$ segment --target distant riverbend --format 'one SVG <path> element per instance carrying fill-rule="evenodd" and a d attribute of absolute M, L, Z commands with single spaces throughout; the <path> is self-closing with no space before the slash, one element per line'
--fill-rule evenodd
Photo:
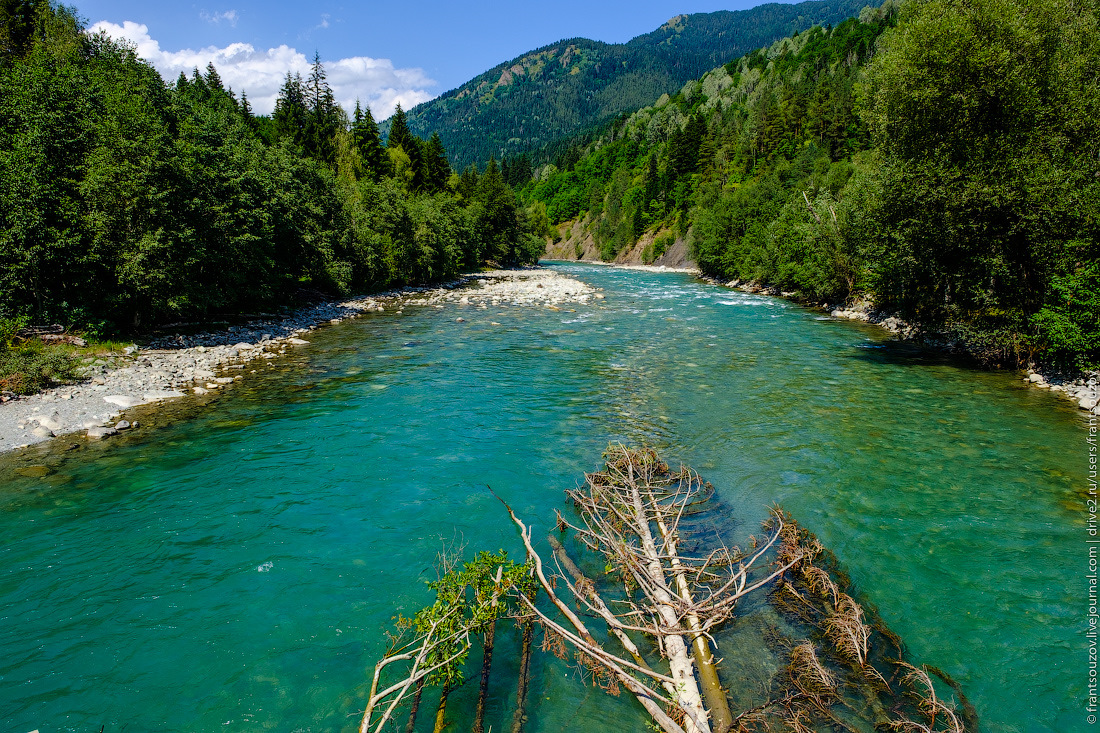
<path fill-rule="evenodd" d="M 228 389 L 162 413 L 144 431 L 67 451 L 56 441 L 0 457 L 0 717 L 7 731 L 353 730 L 393 616 L 425 605 L 432 561 L 443 540 L 523 554 L 513 528 L 485 487 L 488 483 L 543 535 L 546 522 L 582 473 L 596 468 L 607 442 L 647 443 L 701 471 L 730 510 L 731 538 L 754 531 L 770 504 L 779 502 L 837 553 L 861 595 L 908 644 L 912 660 L 940 667 L 962 684 L 988 733 L 1084 731 L 1087 659 L 1080 634 L 1085 615 L 1082 492 L 1086 413 L 1049 392 L 1028 388 L 1016 375 L 976 371 L 941 355 L 898 342 L 880 328 L 836 318 L 775 298 L 702 283 L 689 274 L 554 264 L 586 285 L 588 297 L 565 303 L 515 304 L 508 299 L 410 303 L 312 332 L 307 341 Z M 528 731 L 617 731 L 644 725 L 632 701 L 591 690 L 553 659 L 536 663 Z M 514 704 L 502 684 L 489 704 L 488 723 L 502 730 Z M 496 652 L 493 675 L 515 679 L 517 656 L 506 644 Z M 449 709 L 463 730 L 476 684 L 457 691 Z"/>

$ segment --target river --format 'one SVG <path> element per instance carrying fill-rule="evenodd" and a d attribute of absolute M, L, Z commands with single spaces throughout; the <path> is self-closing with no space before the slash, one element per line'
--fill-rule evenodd
<path fill-rule="evenodd" d="M 698 468 L 731 510 L 731 531 L 741 538 L 756 530 L 771 503 L 781 503 L 837 553 L 860 593 L 907 642 L 912 659 L 944 668 L 964 686 L 989 733 L 1086 730 L 1084 629 L 1087 600 L 1082 486 L 1086 467 L 1084 415 L 1054 395 L 1026 387 L 1015 374 L 989 373 L 896 342 L 874 327 L 833 320 L 780 299 L 734 292 L 681 275 L 568 264 L 555 267 L 605 290 L 606 299 L 560 312 L 542 308 L 413 308 L 370 315 L 310 334 L 311 343 L 204 406 L 184 401 L 132 435 L 66 452 L 67 441 L 0 458 L 0 726 L 3 731 L 352 731 L 392 618 L 426 603 L 435 553 L 447 542 L 522 555 L 519 540 L 487 483 L 544 533 L 564 498 L 611 440 L 652 443 L 666 458 Z M 552 662 L 535 664 L 529 731 L 642 729 L 633 702 L 588 689 Z M 510 718 L 515 642 L 499 643 L 489 721 L 499 731 Z M 468 727 L 459 711 L 476 691 L 470 684 L 455 696 L 456 731 Z"/>

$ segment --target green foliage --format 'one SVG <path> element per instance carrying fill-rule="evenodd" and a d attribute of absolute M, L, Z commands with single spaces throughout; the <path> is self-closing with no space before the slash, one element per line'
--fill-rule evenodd
<path fill-rule="evenodd" d="M 1022 355 L 1033 349 L 1044 359 L 1083 365 L 1100 361 L 1095 299 L 1096 264 L 1100 251 L 1100 166 L 1095 143 L 1100 139 L 1100 91 L 1094 79 L 1100 56 L 1096 42 L 1099 15 L 1097 2 L 986 0 L 962 5 L 932 0 L 907 6 L 903 24 L 885 38 L 883 51 L 872 64 L 862 99 L 881 158 L 881 245 L 876 290 L 885 304 L 928 325 L 967 330 L 1002 331 L 1023 344 Z M 991 348 L 990 360 L 1001 361 L 1002 347 Z"/>
<path fill-rule="evenodd" d="M 847 226 L 856 222 L 842 193 L 854 169 L 845 155 L 867 144 L 867 133 L 854 111 L 854 88 L 878 36 L 895 21 L 893 12 L 871 13 L 866 23 L 852 18 L 832 28 L 815 27 L 714 70 L 700 80 L 686 84 L 680 92 L 613 124 L 603 137 L 564 152 L 554 166 L 541 170 L 538 181 L 523 190 L 525 199 L 545 202 L 552 223 L 589 215 L 603 258 L 610 259 L 635 243 L 643 232 L 662 227 L 686 233 L 693 223 L 694 255 L 705 273 L 720 277 L 763 280 L 813 296 L 845 298 L 860 280 L 860 250 Z M 646 249 L 642 259 L 656 259 L 655 249 Z"/>
<path fill-rule="evenodd" d="M 0 390 L 23 394 L 31 394 L 54 384 L 72 381 L 78 377 L 80 369 L 77 359 L 62 346 L 47 346 L 36 339 L 23 341 L 17 335 L 27 325 L 27 317 L 9 318 L 0 318 Z"/>
<path fill-rule="evenodd" d="M 470 651 L 469 633 L 482 633 L 497 620 L 506 616 L 510 608 L 507 595 L 512 590 L 530 594 L 533 586 L 528 564 L 519 565 L 507 559 L 507 552 L 501 550 L 495 554 L 483 550 L 471 561 L 445 569 L 439 579 L 427 584 L 437 594 L 434 603 L 418 611 L 410 621 L 400 620 L 399 627 L 410 623 L 418 635 L 425 635 L 434 627 L 435 637 L 446 641 L 433 647 L 423 667 L 441 666 L 427 678 L 427 684 L 443 686 L 450 691 L 464 682 L 464 667 Z"/>
<path fill-rule="evenodd" d="M 651 228 L 690 228 L 694 256 L 706 275 L 763 282 L 831 303 L 860 294 L 926 328 L 946 332 L 991 364 L 1014 364 L 1034 358 L 1078 368 L 1100 364 L 1100 305 L 1098 298 L 1100 247 L 1100 104 L 1098 2 L 982 0 L 964 4 L 941 0 L 924 0 L 866 10 L 834 27 L 814 27 L 735 60 L 607 128 L 601 136 L 580 139 L 522 190 L 526 202 L 544 202 L 551 223 L 586 217 L 605 258 L 611 259 Z"/>
<path fill-rule="evenodd" d="M 644 248 L 642 258 L 644 264 L 651 264 L 665 254 L 668 249 L 675 241 L 675 236 L 672 232 L 666 231 L 655 237 L 654 241 Z"/>
<path fill-rule="evenodd" d="M 370 111 L 358 108 L 352 122 L 336 104 L 321 61 L 316 57 L 308 79 L 287 75 L 273 117 L 257 117 L 225 87 L 213 65 L 167 84 L 127 46 L 102 36 L 88 37 L 69 9 L 44 6 L 23 55 L 0 65 L 0 311 L 29 316 L 36 322 L 61 322 L 109 333 L 131 331 L 161 322 L 251 310 L 292 299 L 302 287 L 332 293 L 452 278 L 462 268 L 479 267 L 486 235 L 501 262 L 531 262 L 530 235 L 506 185 L 480 196 L 480 204 L 449 194 L 450 165 L 438 136 L 424 144 L 410 134 L 405 141 L 416 160 L 397 147 L 386 153 Z"/>

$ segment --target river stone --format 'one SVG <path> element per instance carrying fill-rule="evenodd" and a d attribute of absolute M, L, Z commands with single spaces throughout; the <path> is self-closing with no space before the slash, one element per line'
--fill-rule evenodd
<path fill-rule="evenodd" d="M 1100 401 L 1097 397 L 1087 396 L 1080 399 L 1079 404 L 1080 409 L 1089 410 L 1095 408 Z"/>
<path fill-rule="evenodd" d="M 103 397 L 104 401 L 124 409 L 132 407 L 141 403 L 143 401 L 135 397 L 124 395 L 112 395 Z"/>
<path fill-rule="evenodd" d="M 49 429 L 43 426 L 39 426 L 32 429 L 31 433 L 38 437 L 47 438 L 54 437 L 54 433 Z"/>
<path fill-rule="evenodd" d="M 287 343 L 293 345 L 305 345 L 310 343 L 309 341 L 298 338 L 291 338 L 287 339 Z"/>
<path fill-rule="evenodd" d="M 120 420 L 114 427 L 115 429 L 120 431 L 122 430 L 126 430 L 131 428 L 131 423 L 125 420 Z"/>
<path fill-rule="evenodd" d="M 59 413 L 55 412 L 51 416 L 38 418 L 39 425 L 48 429 L 48 430 L 55 431 L 61 428 L 61 419 Z"/>
<path fill-rule="evenodd" d="M 104 438 L 118 434 L 118 430 L 112 427 L 92 427 L 87 432 L 87 438 L 91 440 L 100 440 Z"/>
<path fill-rule="evenodd" d="M 1032 383 L 1037 384 L 1041 383 L 1045 381 L 1044 377 L 1040 374 L 1036 373 L 1029 374 L 1028 380 Z"/>
<path fill-rule="evenodd" d="M 143 397 L 145 401 L 156 401 L 174 398 L 183 396 L 183 393 L 175 390 L 164 390 L 160 391 L 152 391 L 144 394 Z"/>

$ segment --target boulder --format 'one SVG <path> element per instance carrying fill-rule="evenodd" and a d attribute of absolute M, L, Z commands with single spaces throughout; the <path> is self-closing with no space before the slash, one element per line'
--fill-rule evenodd
<path fill-rule="evenodd" d="M 87 432 L 87 438 L 91 440 L 100 440 L 118 434 L 118 430 L 112 427 L 92 427 Z"/>

